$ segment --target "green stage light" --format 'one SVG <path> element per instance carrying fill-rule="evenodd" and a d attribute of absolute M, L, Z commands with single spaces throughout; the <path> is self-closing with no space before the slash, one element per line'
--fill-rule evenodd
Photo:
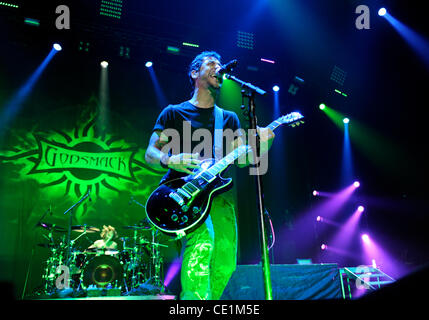
<path fill-rule="evenodd" d="M 25 18 L 24 21 L 25 24 L 33 26 L 38 26 L 36 27 L 40 26 L 40 21 L 36 19 L 29 18 Z"/>
<path fill-rule="evenodd" d="M 176 47 L 172 46 L 167 46 L 167 50 L 169 53 L 178 54 L 180 51 L 180 49 Z"/>
<path fill-rule="evenodd" d="M 199 48 L 199 46 L 200 45 L 191 43 L 185 42 L 182 43 L 183 46 L 187 46 L 192 47 Z"/>
<path fill-rule="evenodd" d="M 19 8 L 19 6 L 15 4 L 11 3 L 4 2 L 0 2 L 0 6 L 2 6 L 14 8 Z"/>
<path fill-rule="evenodd" d="M 119 19 L 121 19 L 123 6 L 123 1 L 121 0 L 101 0 L 99 14 L 105 16 L 114 18 Z"/>
<path fill-rule="evenodd" d="M 320 111 L 321 110 L 324 110 L 326 107 L 327 106 L 323 103 L 322 102 L 319 106 Z"/>
<path fill-rule="evenodd" d="M 321 105 L 324 105 L 323 111 L 328 117 L 340 130 L 344 130 L 344 125 L 343 120 L 345 117 L 345 115 L 329 107 L 324 104 Z"/>

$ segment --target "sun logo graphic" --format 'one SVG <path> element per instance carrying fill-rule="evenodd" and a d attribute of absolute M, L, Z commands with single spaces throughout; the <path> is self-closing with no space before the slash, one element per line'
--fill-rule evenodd
<path fill-rule="evenodd" d="M 111 202 L 122 191 L 144 196 L 150 192 L 150 176 L 155 181 L 164 173 L 154 170 L 144 163 L 144 150 L 132 143 L 128 143 L 118 136 L 110 134 L 96 134 L 94 127 L 95 120 L 93 119 L 69 131 L 63 130 L 55 130 L 47 132 L 27 132 L 21 135 L 14 133 L 15 137 L 19 137 L 18 142 L 8 150 L 0 152 L 0 164 L 12 164 L 16 173 L 9 179 L 21 182 L 26 179 L 33 179 L 37 181 L 40 189 L 49 189 L 49 196 L 58 197 L 70 196 L 75 201 L 91 190 L 91 196 Z M 148 181 L 143 185 L 142 180 Z"/>

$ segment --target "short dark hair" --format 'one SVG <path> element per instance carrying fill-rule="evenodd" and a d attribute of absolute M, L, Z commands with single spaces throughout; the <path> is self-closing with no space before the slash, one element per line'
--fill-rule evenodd
<path fill-rule="evenodd" d="M 195 84 L 191 74 L 193 70 L 199 71 L 205 57 L 212 57 L 216 58 L 220 63 L 221 61 L 221 55 L 214 51 L 204 51 L 196 56 L 193 60 L 189 66 L 188 72 L 188 76 L 193 89 L 195 88 Z"/>

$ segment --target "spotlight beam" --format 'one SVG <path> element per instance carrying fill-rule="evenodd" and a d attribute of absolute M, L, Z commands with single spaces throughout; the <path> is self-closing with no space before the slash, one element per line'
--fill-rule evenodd
<path fill-rule="evenodd" d="M 107 67 L 109 62 L 104 61 L 100 63 L 101 67 L 100 72 L 99 96 L 99 113 L 97 121 L 97 125 L 98 133 L 101 135 L 108 131 L 110 126 L 109 116 L 109 112 L 110 108 L 109 105 L 110 101 L 109 86 L 109 80 L 108 75 L 109 71 Z"/>
<path fill-rule="evenodd" d="M 0 136 L 3 136 L 3 131 L 8 124 L 18 113 L 21 109 L 23 104 L 33 89 L 36 83 L 39 79 L 41 75 L 46 68 L 49 63 L 58 51 L 52 47 L 52 48 L 47 56 L 33 73 L 21 87 L 18 91 L 7 103 L 4 107 L 2 112 L 0 116 L 0 131 L 1 129 Z"/>
<path fill-rule="evenodd" d="M 349 132 L 349 127 L 348 123 L 344 123 L 344 127 L 343 148 L 342 159 L 341 178 L 342 182 L 341 180 L 342 185 L 348 185 L 352 180 L 353 175 L 354 177 L 354 172 L 353 165 L 351 149 L 351 144 Z"/>
<path fill-rule="evenodd" d="M 152 63 L 149 68 L 147 63 L 146 62 L 146 67 L 147 67 L 153 84 L 156 97 L 158 104 L 158 105 L 161 109 L 167 105 L 167 100 L 159 82 L 154 69 L 152 67 Z"/>
<path fill-rule="evenodd" d="M 358 228 L 359 224 L 363 211 L 358 208 L 353 213 L 347 220 L 340 228 L 339 232 L 329 241 L 333 246 L 347 250 L 351 241 L 356 233 Z"/>
<path fill-rule="evenodd" d="M 415 31 L 391 15 L 386 12 L 383 16 L 410 46 L 417 54 L 422 60 L 425 64 L 428 69 L 429 67 L 429 41 L 423 36 L 419 34 Z"/>
<path fill-rule="evenodd" d="M 352 184 L 341 190 L 327 199 L 323 199 L 321 203 L 307 211 L 298 214 L 299 217 L 295 224 L 293 233 L 289 230 L 285 230 L 285 232 L 280 234 L 280 241 L 295 241 L 297 246 L 297 250 L 305 250 L 314 244 L 312 237 L 302 236 L 309 233 L 317 222 L 315 217 L 320 216 L 331 220 L 340 212 L 342 208 L 350 198 L 356 189 L 357 188 Z"/>
<path fill-rule="evenodd" d="M 407 269 L 402 262 L 391 256 L 389 252 L 377 242 L 373 235 L 369 236 L 368 234 L 362 234 L 361 237 L 362 241 L 363 253 L 364 264 L 371 265 L 373 260 L 377 261 L 378 268 L 384 272 L 396 278 L 402 277 L 407 271 Z"/>

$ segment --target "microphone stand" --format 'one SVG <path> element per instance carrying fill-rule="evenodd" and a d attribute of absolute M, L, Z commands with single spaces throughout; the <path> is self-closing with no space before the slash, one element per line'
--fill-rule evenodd
<path fill-rule="evenodd" d="M 249 114 L 249 128 L 254 130 L 250 130 L 255 133 L 255 148 L 253 148 L 253 153 L 254 165 L 256 169 L 256 181 L 257 201 L 259 213 L 258 218 L 259 231 L 261 250 L 262 264 L 265 294 L 266 300 L 271 300 L 273 299 L 269 256 L 268 251 L 267 237 L 264 217 L 265 211 L 263 193 L 263 186 L 258 164 L 257 161 L 260 156 L 260 138 L 257 132 L 257 120 L 256 115 L 255 94 L 263 95 L 267 92 L 259 88 L 250 83 L 245 82 L 232 75 L 226 73 L 225 77 L 241 85 L 241 89 L 242 99 L 248 98 L 248 106 L 246 114 Z"/>
<path fill-rule="evenodd" d="M 71 230 L 73 215 L 74 209 L 79 205 L 87 198 L 90 196 L 90 190 L 91 192 L 90 188 L 87 193 L 77 202 L 64 212 L 64 216 L 65 215 L 69 212 L 68 234 L 67 235 L 67 257 L 66 255 L 67 266 L 70 267 L 71 249 Z"/>

